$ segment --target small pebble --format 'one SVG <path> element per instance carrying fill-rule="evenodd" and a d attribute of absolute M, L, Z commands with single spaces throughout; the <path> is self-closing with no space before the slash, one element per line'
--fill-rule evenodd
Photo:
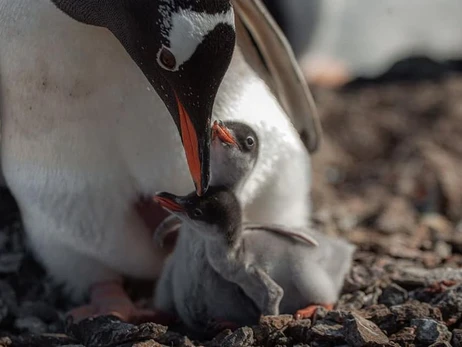
<path fill-rule="evenodd" d="M 391 306 L 398 305 L 403 303 L 407 300 L 408 296 L 408 295 L 407 291 L 398 285 L 396 284 L 392 284 L 383 289 L 381 296 L 377 299 L 379 304 L 383 304 L 387 306 Z"/>
<path fill-rule="evenodd" d="M 344 324 L 345 330 L 345 339 L 350 345 L 359 347 L 366 346 L 378 346 L 389 345 L 389 340 L 387 336 L 383 333 L 377 325 L 370 321 L 360 316 L 355 314 L 351 314 Z"/>

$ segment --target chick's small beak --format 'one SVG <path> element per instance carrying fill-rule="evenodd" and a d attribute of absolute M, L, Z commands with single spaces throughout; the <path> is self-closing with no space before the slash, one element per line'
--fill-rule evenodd
<path fill-rule="evenodd" d="M 224 143 L 232 145 L 237 146 L 237 143 L 235 138 L 234 137 L 225 126 L 217 121 L 215 121 L 212 127 L 212 140 L 213 140 L 218 137 L 218 139 L 222 141 Z"/>
<path fill-rule="evenodd" d="M 172 212 L 184 212 L 184 210 L 183 206 L 179 203 L 179 199 L 178 197 L 174 195 L 169 193 L 162 192 L 156 194 L 153 199 L 156 202 L 164 208 Z"/>
<path fill-rule="evenodd" d="M 196 129 L 192 121 L 190 116 L 177 96 L 176 97 L 180 121 L 181 134 L 183 146 L 185 151 L 186 157 L 190 172 L 196 188 L 196 193 L 200 196 L 204 194 L 208 188 L 210 179 L 210 130 L 209 121 L 205 123 L 204 128 Z"/>

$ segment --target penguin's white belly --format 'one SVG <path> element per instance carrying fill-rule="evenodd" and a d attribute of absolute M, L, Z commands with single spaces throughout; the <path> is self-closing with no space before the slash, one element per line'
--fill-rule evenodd
<path fill-rule="evenodd" d="M 159 260 L 160 250 L 153 250 L 147 230 L 129 211 L 139 194 L 151 194 L 159 190 L 185 195 L 194 189 L 179 136 L 172 118 L 161 100 L 118 41 L 107 30 L 78 23 L 55 8 L 49 0 L 0 0 L 0 85 L 2 129 L 1 148 L 2 170 L 8 184 L 19 203 L 27 231 L 36 250 L 52 274 L 66 282 L 73 282 L 67 276 L 68 268 L 59 266 L 63 261 L 54 250 L 63 245 L 125 274 L 147 277 L 156 276 L 160 270 Z M 219 118 L 240 120 L 254 127 L 261 142 L 259 160 L 239 199 L 245 204 L 254 203 L 252 214 L 272 222 L 303 224 L 308 211 L 309 157 L 293 127 L 265 85 L 242 60 L 237 50 L 218 94 L 214 114 Z M 89 259 L 88 268 L 84 272 L 90 282 L 98 278 L 106 269 L 96 269 Z M 70 260 L 80 264 L 85 261 L 77 258 Z M 94 268 L 94 279 L 87 273 Z"/>

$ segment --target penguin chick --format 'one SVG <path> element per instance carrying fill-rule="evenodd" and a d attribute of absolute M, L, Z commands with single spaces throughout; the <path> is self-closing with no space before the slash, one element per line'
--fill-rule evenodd
<path fill-rule="evenodd" d="M 211 320 L 231 322 L 241 325 L 258 323 L 259 314 L 295 314 L 297 318 L 307 318 L 315 312 L 314 305 L 318 304 L 330 308 L 337 300 L 345 277 L 351 265 L 354 246 L 342 240 L 330 238 L 320 233 L 304 230 L 302 236 L 313 235 L 317 242 L 300 242 L 299 232 L 279 226 L 271 226 L 243 224 L 241 207 L 234 193 L 229 188 L 212 186 L 202 198 L 193 193 L 183 197 L 167 193 L 157 193 L 156 201 L 180 218 L 184 223 L 180 231 L 177 245 L 169 259 L 157 287 L 155 299 L 156 308 L 178 315 L 191 329 Z"/>
<path fill-rule="evenodd" d="M 216 120 L 213 124 L 212 129 L 211 156 L 211 185 L 224 186 L 235 191 L 241 189 L 243 184 L 252 171 L 258 158 L 259 150 L 259 140 L 255 131 L 248 125 L 241 122 L 231 121 L 224 122 Z M 166 237 L 177 231 L 181 225 L 181 220 L 174 215 L 170 215 L 161 222 L 156 229 L 153 235 L 154 243 L 163 248 Z"/>

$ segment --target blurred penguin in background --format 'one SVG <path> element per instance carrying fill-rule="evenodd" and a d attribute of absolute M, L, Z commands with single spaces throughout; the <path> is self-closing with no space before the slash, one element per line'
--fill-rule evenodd
<path fill-rule="evenodd" d="M 264 0 L 266 5 L 282 28 L 293 47 L 305 75 L 310 83 L 330 87 L 341 86 L 355 79 L 400 78 L 432 78 L 456 70 L 460 71 L 462 56 L 462 1 L 458 0 L 386 0 L 380 1 L 358 0 Z"/>

